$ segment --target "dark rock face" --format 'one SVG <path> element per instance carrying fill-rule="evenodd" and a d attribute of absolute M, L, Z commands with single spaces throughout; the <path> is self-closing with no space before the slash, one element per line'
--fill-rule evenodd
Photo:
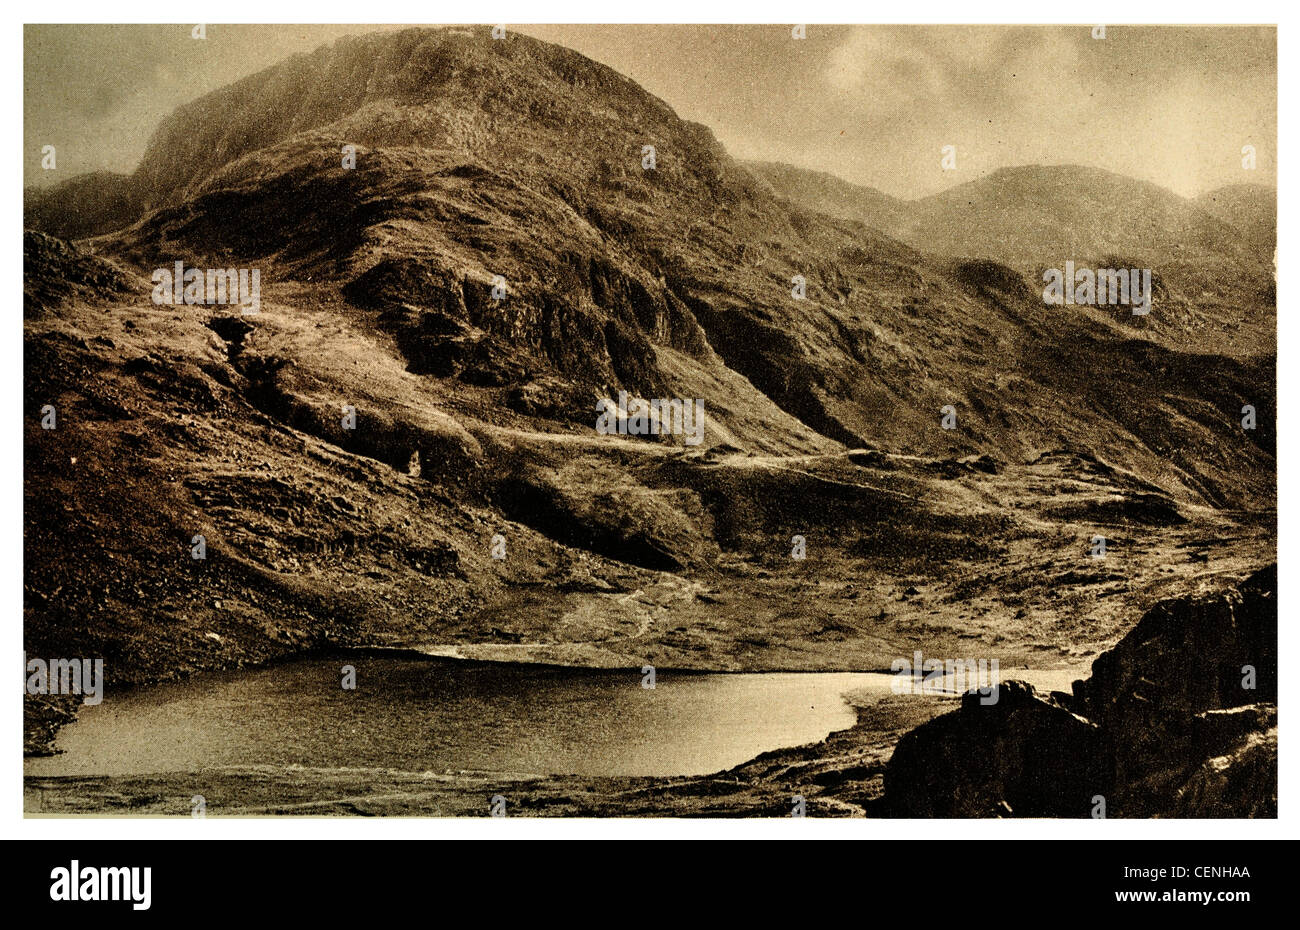
<path fill-rule="evenodd" d="M 1094 662 L 1091 678 L 1075 685 L 1075 709 L 1110 732 L 1124 735 L 1115 745 L 1114 758 L 1116 783 L 1129 786 L 1128 802 L 1141 810 L 1155 812 L 1168 803 L 1184 779 L 1188 762 L 1207 730 L 1205 713 L 1255 703 L 1275 704 L 1277 695 L 1276 612 L 1276 566 L 1257 573 L 1238 589 L 1220 594 L 1161 602 L 1149 611 L 1126 638 Z M 1213 755 L 1227 747 L 1216 746 Z"/>
<path fill-rule="evenodd" d="M 989 474 L 997 474 L 999 470 L 998 463 L 993 457 L 986 453 L 984 454 L 967 456 L 959 459 L 959 464 L 969 469 L 982 472 Z"/>
<path fill-rule="evenodd" d="M 1192 817 L 1216 818 L 1277 817 L 1276 793 L 1278 756 L 1277 741 L 1277 727 L 1252 732 L 1224 754 L 1209 758 L 1196 769 L 1179 791 L 1169 816 L 1185 818 Z"/>
<path fill-rule="evenodd" d="M 1062 817 L 1085 816 L 1106 775 L 1100 761 L 1104 755 L 1104 736 L 1098 727 L 1051 700 L 1043 700 L 1029 684 L 1012 680 L 998 688 L 996 704 L 982 704 L 992 697 L 968 692 L 959 711 L 939 717 L 906 734 L 899 742 L 885 774 L 885 795 L 890 813 L 897 816 L 968 817 L 1007 816 Z"/>
<path fill-rule="evenodd" d="M 1276 815 L 1277 573 L 1271 565 L 1228 592 L 1168 599 L 1154 606 L 1122 641 L 1094 662 L 1091 678 L 1075 683 L 1073 696 L 1056 693 L 1046 700 L 1020 681 L 1003 683 L 997 703 L 984 704 L 979 694 L 967 694 L 959 711 L 933 720 L 901 739 L 884 777 L 888 811 L 895 816 L 990 816 L 1000 812 L 1018 816 L 1090 816 L 1097 795 L 1105 799 L 1107 816 L 1239 817 Z"/>
<path fill-rule="evenodd" d="M 1022 276 L 1013 269 L 989 260 L 980 260 L 960 263 L 955 271 L 954 276 L 963 283 L 987 295 L 1007 295 L 1013 298 L 1024 300 L 1033 300 L 1036 295 L 1034 291 Z"/>

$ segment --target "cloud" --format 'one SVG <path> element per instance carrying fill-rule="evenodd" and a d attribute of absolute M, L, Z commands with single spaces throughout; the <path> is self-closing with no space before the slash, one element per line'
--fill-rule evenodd
<path fill-rule="evenodd" d="M 918 100 L 941 93 L 946 82 L 942 69 L 935 60 L 921 49 L 914 33 L 907 29 L 891 27 L 856 27 L 850 31 L 844 42 L 829 54 L 824 77 L 831 89 L 844 94 L 867 95 L 883 110 L 893 110 L 909 105 Z"/>

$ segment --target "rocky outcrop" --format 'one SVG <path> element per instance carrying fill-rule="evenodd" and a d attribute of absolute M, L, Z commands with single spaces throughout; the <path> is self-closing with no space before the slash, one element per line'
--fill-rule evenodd
<path fill-rule="evenodd" d="M 994 703 L 979 693 L 966 694 L 960 710 L 929 722 L 902 738 L 885 774 L 886 807 L 891 815 L 949 817 L 1004 815 L 1037 817 L 1136 816 L 1226 817 L 1276 816 L 1277 572 L 1273 566 L 1259 571 L 1233 590 L 1164 600 L 1151 609 L 1119 644 L 1095 660 L 1090 678 L 1075 683 L 1072 696 L 1057 692 L 1045 698 L 1020 681 L 1004 682 Z"/>
<path fill-rule="evenodd" d="M 1188 764 L 1219 755 L 1250 732 L 1268 729 L 1268 721 L 1256 721 L 1253 714 L 1223 714 L 1224 709 L 1277 702 L 1277 578 L 1275 566 L 1259 571 L 1234 591 L 1165 601 L 1152 608 L 1126 638 L 1094 662 L 1090 679 L 1075 684 L 1072 706 L 1116 737 L 1112 751 L 1116 784 L 1124 788 L 1126 806 L 1135 813 L 1158 813 L 1173 801 L 1186 778 Z"/>
<path fill-rule="evenodd" d="M 1249 733 L 1224 753 L 1208 759 L 1199 766 L 1179 791 L 1169 815 L 1175 817 L 1231 818 L 1236 817 L 1277 817 L 1276 793 L 1278 756 L 1277 727 L 1273 726 Z M 1271 708 L 1271 715 L 1275 721 L 1276 709 Z"/>
<path fill-rule="evenodd" d="M 1084 815 L 1104 778 L 1105 735 L 1096 724 L 1074 714 L 1054 700 L 1041 698 L 1030 684 L 1011 680 L 998 689 L 996 703 L 985 703 L 994 697 L 976 692 L 965 694 L 960 711 L 941 716 L 902 737 L 885 773 L 886 808 L 901 816 L 964 817 L 1022 816 L 1063 817 Z"/>
<path fill-rule="evenodd" d="M 123 294 L 131 288 L 132 282 L 116 265 L 85 251 L 70 243 L 38 231 L 29 229 L 24 231 L 24 317 L 32 317 L 72 300 L 101 301 Z"/>

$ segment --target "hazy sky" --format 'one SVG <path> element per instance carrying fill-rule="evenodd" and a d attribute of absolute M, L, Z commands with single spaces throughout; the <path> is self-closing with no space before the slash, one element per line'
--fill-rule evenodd
<path fill-rule="evenodd" d="M 1105 39 L 1092 39 L 1090 26 L 807 26 L 807 39 L 792 40 L 789 26 L 538 26 L 517 26 L 521 32 L 571 47 L 632 77 L 687 118 L 708 125 L 734 156 L 787 162 L 824 171 L 904 197 L 924 195 L 1008 165 L 1081 163 L 1153 181 L 1188 196 L 1234 182 L 1275 183 L 1277 114 L 1276 31 L 1271 27 L 1107 27 Z M 25 183 L 49 184 L 92 169 L 134 170 L 155 127 L 176 106 L 285 58 L 339 37 L 396 26 L 208 26 L 206 40 L 193 40 L 188 26 L 27 26 L 25 32 Z M 41 171 L 40 148 L 48 143 L 58 147 L 58 171 Z M 957 171 L 941 170 L 941 147 L 956 146 Z M 1241 151 L 1246 144 L 1256 148 L 1258 170 L 1243 171 Z"/>

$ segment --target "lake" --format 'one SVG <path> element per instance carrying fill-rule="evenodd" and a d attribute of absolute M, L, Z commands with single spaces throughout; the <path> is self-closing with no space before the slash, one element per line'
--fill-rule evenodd
<path fill-rule="evenodd" d="M 797 673 L 701 674 L 658 671 L 653 689 L 644 688 L 639 670 L 601 671 L 369 655 L 330 659 L 312 658 L 259 669 L 203 674 L 185 681 L 108 694 L 100 705 L 82 707 L 77 721 L 61 730 L 56 743 L 63 755 L 25 760 L 25 775 L 130 775 L 248 765 L 599 775 L 695 775 L 729 768 L 768 750 L 818 741 L 833 731 L 852 726 L 857 716 L 842 696 L 857 689 L 889 694 L 892 675 L 873 673 Z M 356 668 L 355 690 L 342 688 L 343 665 Z"/>
<path fill-rule="evenodd" d="M 24 760 L 26 776 L 135 775 L 253 765 L 310 768 L 624 776 L 702 775 L 735 766 L 766 751 L 814 742 L 857 721 L 845 693 L 888 696 L 896 676 L 883 673 L 699 673 L 658 671 L 653 690 L 644 687 L 638 670 L 589 670 L 366 653 L 344 657 L 303 659 L 263 668 L 198 675 L 185 681 L 107 694 L 102 704 L 82 707 L 78 720 L 61 730 L 56 743 L 62 755 Z M 344 665 L 355 667 L 355 690 L 342 688 Z"/>

